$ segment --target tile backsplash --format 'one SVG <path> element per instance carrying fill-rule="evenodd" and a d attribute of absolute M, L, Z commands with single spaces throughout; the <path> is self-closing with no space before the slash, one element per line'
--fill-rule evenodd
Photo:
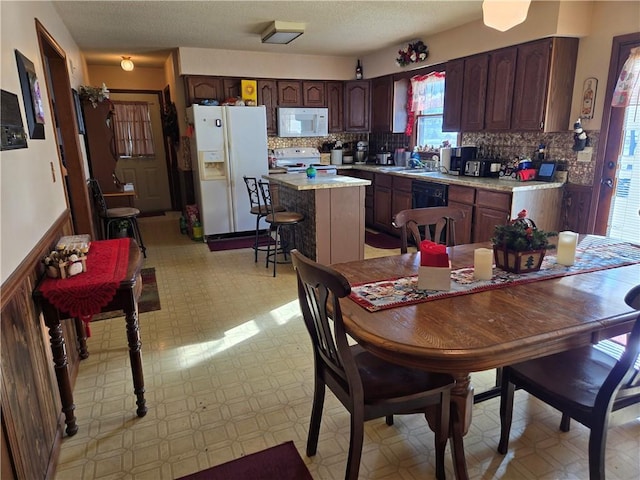
<path fill-rule="evenodd" d="M 480 147 L 483 151 L 506 162 L 513 161 L 515 157 L 531 159 L 540 144 L 545 144 L 545 158 L 559 162 L 559 168 L 568 172 L 568 182 L 581 185 L 593 185 L 595 161 L 595 154 L 600 131 L 588 131 L 589 144 L 593 149 L 593 154 L 591 160 L 587 162 L 579 162 L 577 152 L 572 150 L 574 142 L 572 131 L 551 133 L 533 132 L 515 132 L 499 133 L 477 132 L 462 134 L 462 145 L 472 145 Z M 403 134 L 382 133 L 362 134 L 341 133 L 332 134 L 327 137 L 314 137 L 292 138 L 268 137 L 268 145 L 269 149 L 298 146 L 305 147 L 316 147 L 320 149 L 323 143 L 340 141 L 354 145 L 356 141 L 365 140 L 369 141 L 369 152 L 374 153 L 383 148 L 393 153 L 396 148 L 407 147 L 410 143 L 407 136 Z"/>

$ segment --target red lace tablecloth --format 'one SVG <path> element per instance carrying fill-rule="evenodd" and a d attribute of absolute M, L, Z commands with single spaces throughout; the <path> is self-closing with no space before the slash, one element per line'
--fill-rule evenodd
<path fill-rule="evenodd" d="M 116 291 L 127 272 L 129 258 L 130 238 L 117 239 L 92 242 L 86 261 L 87 271 L 69 278 L 63 279 L 45 278 L 39 288 L 44 298 L 59 310 L 72 316 L 82 318 L 85 324 L 114 298 Z M 87 331 L 87 337 L 91 333 Z"/>

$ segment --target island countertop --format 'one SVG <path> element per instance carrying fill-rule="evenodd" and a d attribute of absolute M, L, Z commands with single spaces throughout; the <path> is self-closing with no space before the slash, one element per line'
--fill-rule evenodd
<path fill-rule="evenodd" d="M 262 178 L 295 190 L 314 190 L 353 187 L 367 186 L 371 185 L 371 181 L 367 180 L 340 175 L 318 174 L 315 178 L 311 179 L 306 176 L 306 173 L 294 173 L 292 174 L 286 174 L 264 175 Z"/>

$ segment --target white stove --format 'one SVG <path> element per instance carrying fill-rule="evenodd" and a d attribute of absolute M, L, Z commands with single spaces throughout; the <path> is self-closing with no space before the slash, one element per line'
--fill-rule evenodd
<path fill-rule="evenodd" d="M 274 155 L 276 159 L 276 165 L 281 168 L 285 168 L 288 173 L 300 173 L 305 171 L 309 165 L 313 165 L 319 173 L 330 174 L 337 174 L 337 169 L 333 165 L 323 165 L 319 163 L 321 158 L 319 150 L 314 147 L 288 147 L 284 148 L 273 149 Z"/>

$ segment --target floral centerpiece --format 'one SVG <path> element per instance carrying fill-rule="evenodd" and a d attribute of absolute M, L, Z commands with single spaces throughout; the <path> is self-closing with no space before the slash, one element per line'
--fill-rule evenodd
<path fill-rule="evenodd" d="M 409 42 L 405 47 L 398 51 L 399 56 L 396 59 L 397 65 L 403 67 L 412 63 L 421 62 L 427 59 L 428 55 L 428 47 L 423 41 L 419 40 L 413 42 Z"/>
<path fill-rule="evenodd" d="M 82 100 L 86 100 L 90 102 L 95 109 L 99 103 L 109 99 L 109 95 L 110 93 L 104 82 L 101 87 L 97 87 L 82 85 L 79 88 L 79 96 Z"/>
<path fill-rule="evenodd" d="M 527 210 L 522 210 L 517 217 L 505 225 L 496 225 L 492 241 L 496 266 L 504 270 L 516 273 L 525 273 L 539 270 L 546 251 L 556 246 L 549 243 L 549 237 L 555 236 L 558 232 L 546 232 L 537 228 L 534 222 L 527 217 Z"/>

